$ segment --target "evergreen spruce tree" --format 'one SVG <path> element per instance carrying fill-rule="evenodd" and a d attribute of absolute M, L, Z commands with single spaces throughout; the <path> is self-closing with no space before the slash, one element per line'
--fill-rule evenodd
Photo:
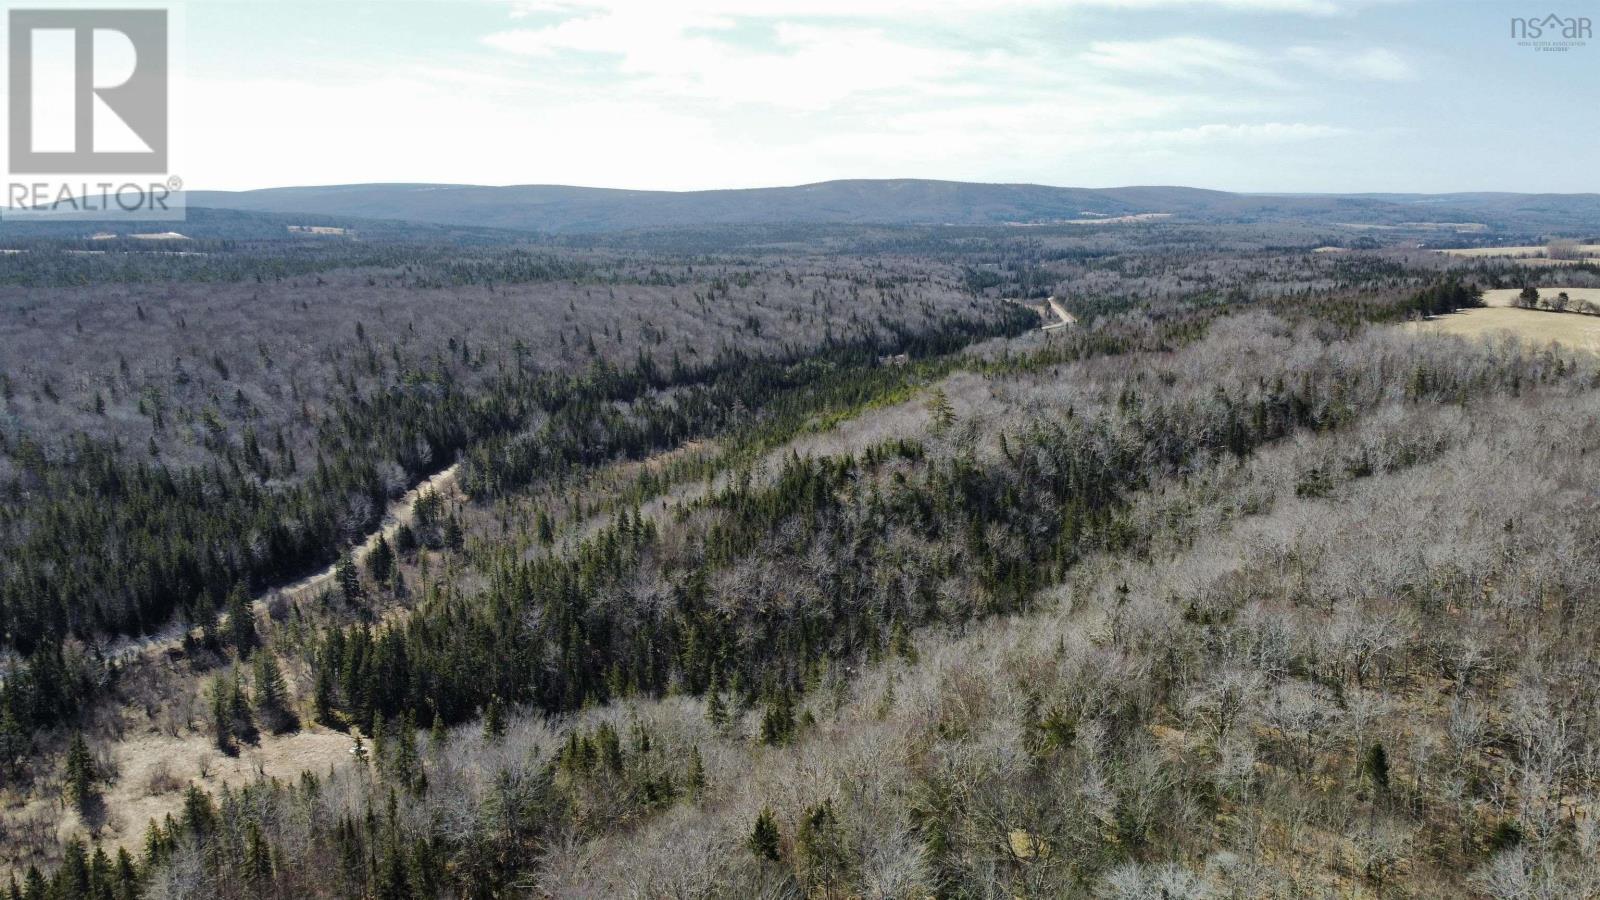
<path fill-rule="evenodd" d="M 219 677 L 213 680 L 211 690 L 211 722 L 214 743 L 221 752 L 232 756 L 235 752 L 234 738 L 228 688 L 223 679 Z"/>
<path fill-rule="evenodd" d="M 227 627 L 229 643 L 234 647 L 241 659 L 247 659 L 258 644 L 258 638 L 254 614 L 248 594 L 243 583 L 239 583 L 230 591 L 227 601 Z"/>
<path fill-rule="evenodd" d="M 81 812 L 85 812 L 97 796 L 96 785 L 99 779 L 93 757 L 82 734 L 75 733 L 70 744 L 66 762 L 66 779 L 69 797 L 74 806 Z"/>
<path fill-rule="evenodd" d="M 1390 778 L 1388 758 L 1386 750 L 1381 742 L 1375 742 L 1369 749 L 1363 761 L 1363 770 L 1380 794 L 1387 792 Z"/>
<path fill-rule="evenodd" d="M 264 651 L 256 654 L 254 665 L 254 698 L 257 716 L 263 726 L 274 734 L 292 730 L 298 725 L 288 703 L 287 688 L 275 655 Z"/>
<path fill-rule="evenodd" d="M 390 753 L 390 769 L 394 778 L 409 791 L 419 794 L 425 786 L 426 779 L 416 743 L 416 726 L 412 715 L 408 710 L 392 740 L 393 747 Z"/>
<path fill-rule="evenodd" d="M 325 655 L 318 659 L 314 676 L 313 699 L 313 713 L 318 723 L 331 728 L 343 728 L 342 723 L 335 708 L 335 699 L 336 677 L 334 669 L 335 661 Z"/>
<path fill-rule="evenodd" d="M 492 698 L 484 714 L 483 734 L 487 740 L 496 740 L 505 734 L 505 724 L 503 720 L 503 712 L 500 699 L 496 696 Z"/>
<path fill-rule="evenodd" d="M 691 795 L 698 798 L 706 786 L 706 776 L 702 756 L 697 746 L 692 746 L 688 773 L 686 781 Z"/>
<path fill-rule="evenodd" d="M 243 874 L 248 881 L 258 883 L 270 878 L 272 870 L 270 851 L 257 822 L 251 821 L 246 825 L 243 867 Z"/>
<path fill-rule="evenodd" d="M 31 740 L 15 716 L 8 707 L 0 716 L 0 787 L 21 777 L 31 748 Z"/>
<path fill-rule="evenodd" d="M 707 698 L 707 717 L 711 724 L 719 728 L 726 727 L 729 722 L 729 714 L 720 692 L 714 683 Z"/>
<path fill-rule="evenodd" d="M 751 852 L 759 858 L 776 862 L 780 859 L 780 836 L 770 807 L 763 807 L 759 814 L 747 843 Z"/>
<path fill-rule="evenodd" d="M 936 433 L 947 430 L 955 423 L 955 416 L 953 407 L 946 394 L 942 388 L 936 388 L 931 396 L 928 406 L 931 417 L 931 427 Z"/>
<path fill-rule="evenodd" d="M 443 719 L 435 709 L 430 732 L 430 750 L 436 753 L 440 752 L 448 743 L 448 734 Z"/>
<path fill-rule="evenodd" d="M 91 900 L 92 885 L 90 871 L 88 852 L 82 840 L 75 837 L 68 841 L 61 866 L 56 873 L 53 897 L 62 900 Z"/>
<path fill-rule="evenodd" d="M 228 692 L 228 709 L 234 735 L 239 738 L 248 742 L 254 742 L 257 736 L 257 731 L 251 707 L 250 698 L 244 685 L 242 670 L 236 667 L 233 672 L 233 677 Z"/>
<path fill-rule="evenodd" d="M 814 894 L 818 892 L 825 896 L 832 896 L 834 887 L 845 878 L 849 856 L 844 836 L 839 833 L 838 823 L 831 800 L 825 800 L 821 804 L 808 808 L 803 815 L 796 833 L 795 846 L 798 867 L 806 884 Z"/>
<path fill-rule="evenodd" d="M 335 580 L 339 587 L 342 599 L 348 604 L 356 604 L 362 599 L 363 593 L 358 572 L 350 556 L 347 552 L 341 556 L 335 566 Z"/>
<path fill-rule="evenodd" d="M 464 545 L 464 532 L 456 516 L 452 515 L 446 520 L 443 532 L 444 547 L 454 551 L 460 551 Z"/>
<path fill-rule="evenodd" d="M 394 548 L 396 555 L 408 557 L 418 549 L 418 542 L 415 530 L 408 524 L 403 523 L 397 528 Z"/>
<path fill-rule="evenodd" d="M 131 855 L 126 848 L 119 848 L 117 853 L 116 868 L 116 900 L 136 900 L 140 895 L 142 886 L 138 871 Z"/>
<path fill-rule="evenodd" d="M 373 581 L 381 585 L 389 580 L 395 564 L 395 554 L 386 537 L 380 533 L 372 549 L 367 556 L 366 561 L 367 570 Z"/>
<path fill-rule="evenodd" d="M 194 622 L 201 630 L 201 642 L 204 647 L 213 651 L 220 650 L 222 642 L 218 617 L 214 598 L 209 595 L 202 595 L 194 601 Z"/>
<path fill-rule="evenodd" d="M 787 689 L 780 689 L 768 703 L 764 712 L 760 730 L 760 738 L 762 743 L 770 745 L 781 745 L 787 743 L 793 738 L 796 728 L 794 713 L 793 697 Z"/>
<path fill-rule="evenodd" d="M 24 881 L 24 897 L 28 900 L 49 900 L 49 889 L 43 876 L 36 866 L 30 865 Z"/>

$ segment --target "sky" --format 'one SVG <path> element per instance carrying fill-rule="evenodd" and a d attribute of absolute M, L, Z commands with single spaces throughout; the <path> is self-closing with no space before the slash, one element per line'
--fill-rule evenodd
<path fill-rule="evenodd" d="M 829 179 L 910 177 L 1097 187 L 1154 183 L 1268 192 L 1600 191 L 1600 41 L 1563 52 L 1541 52 L 1510 37 L 1511 16 L 1600 16 L 1600 4 L 1562 0 L 1502 2 L 1399 0 L 575 0 L 325 1 L 191 0 L 180 7 L 172 167 L 191 188 L 229 189 L 364 182 L 533 183 L 676 190 L 798 184 Z"/>

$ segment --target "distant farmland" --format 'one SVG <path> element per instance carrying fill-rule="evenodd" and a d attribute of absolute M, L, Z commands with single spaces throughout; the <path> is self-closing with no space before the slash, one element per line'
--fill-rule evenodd
<path fill-rule="evenodd" d="M 1492 305 L 1485 308 L 1463 310 L 1406 326 L 1414 329 L 1473 338 L 1487 338 L 1506 332 L 1539 347 L 1554 342 L 1570 348 L 1600 353 L 1600 317 L 1568 313 L 1560 313 Z M 1600 291 L 1589 290 L 1587 294 L 1600 296 Z"/>

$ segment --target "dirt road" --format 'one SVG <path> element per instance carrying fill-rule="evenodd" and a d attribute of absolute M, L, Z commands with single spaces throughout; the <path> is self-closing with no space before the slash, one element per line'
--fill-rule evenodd
<path fill-rule="evenodd" d="M 1053 312 L 1059 317 L 1060 322 L 1045 326 L 1046 330 L 1065 327 L 1075 324 L 1077 319 L 1052 295 L 1046 300 Z"/>
<path fill-rule="evenodd" d="M 1052 295 L 1042 304 L 1022 299 L 1008 298 L 1007 302 L 1025 306 L 1038 314 L 1041 322 L 1041 330 L 1049 331 L 1070 326 L 1076 323 L 1076 318 Z M 1052 322 L 1052 313 L 1055 318 Z"/>
<path fill-rule="evenodd" d="M 380 535 L 392 544 L 400 526 L 414 524 L 413 506 L 417 498 L 431 491 L 447 498 L 457 493 L 459 488 L 459 463 L 450 466 L 414 487 L 400 498 L 390 503 L 378 529 L 368 535 L 365 540 L 350 551 L 354 562 L 359 566 L 375 546 Z M 331 565 L 322 571 L 299 580 L 291 584 L 269 590 L 256 599 L 258 609 L 267 601 L 280 594 L 295 599 L 301 599 L 333 586 L 336 567 Z"/>
<path fill-rule="evenodd" d="M 431 491 L 447 498 L 459 492 L 459 463 L 452 465 L 419 484 L 389 504 L 377 528 L 349 552 L 358 566 L 376 545 L 380 535 L 392 543 L 400 527 L 414 521 L 413 505 L 417 498 Z M 181 644 L 185 629 L 183 624 L 175 622 L 159 632 L 141 637 L 119 639 L 105 650 L 108 659 L 120 662 L 145 654 L 163 651 Z M 265 613 L 269 602 L 280 595 L 295 599 L 304 599 L 334 585 L 335 566 L 330 567 L 289 584 L 269 589 L 256 596 L 252 608 L 258 616 Z"/>

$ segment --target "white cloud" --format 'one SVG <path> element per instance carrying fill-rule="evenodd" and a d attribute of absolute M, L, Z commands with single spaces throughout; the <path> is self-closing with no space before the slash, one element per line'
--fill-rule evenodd
<path fill-rule="evenodd" d="M 1282 79 L 1265 65 L 1261 54 L 1245 46 L 1221 40 L 1196 36 L 1178 36 L 1146 41 L 1102 41 L 1093 43 L 1080 58 L 1085 64 L 1101 69 L 1136 75 L 1177 77 L 1192 80 L 1222 75 L 1264 85 L 1282 85 Z"/>
<path fill-rule="evenodd" d="M 1129 11 L 1179 9 L 1324 15 L 1346 12 L 1381 0 L 499 0 L 507 3 L 514 18 L 548 15 L 576 15 L 603 12 L 728 16 L 755 18 L 832 17 L 920 19 L 1020 11 L 1066 11 L 1076 8 L 1120 9 Z"/>
<path fill-rule="evenodd" d="M 1142 143 L 1188 145 L 1225 143 L 1274 144 L 1334 138 L 1349 134 L 1347 129 L 1324 124 L 1267 122 L 1248 124 L 1214 123 L 1185 128 L 1129 133 L 1122 136 L 1124 140 Z"/>
<path fill-rule="evenodd" d="M 751 103 L 814 110 L 826 109 L 848 97 L 885 91 L 931 90 L 977 61 L 959 52 L 918 46 L 889 38 L 882 29 L 779 23 L 772 29 L 773 50 L 751 50 L 707 33 L 729 25 L 712 17 L 677 21 L 620 15 L 573 19 L 542 29 L 519 29 L 490 35 L 484 41 L 495 48 L 536 57 L 549 57 L 563 50 L 615 56 L 618 74 L 639 80 L 638 87 L 647 92 L 718 103 Z"/>
<path fill-rule="evenodd" d="M 1414 67 L 1396 52 L 1383 48 L 1369 48 L 1357 51 L 1348 49 L 1313 46 L 1297 46 L 1289 49 L 1285 55 L 1287 59 L 1321 73 L 1343 78 L 1384 81 L 1399 81 L 1408 80 L 1417 76 Z"/>
<path fill-rule="evenodd" d="M 1388 81 L 1408 80 L 1417 74 L 1411 65 L 1395 51 L 1377 47 L 1359 48 L 1299 45 L 1280 53 L 1260 50 L 1235 43 L 1199 36 L 1178 36 L 1142 41 L 1095 41 L 1079 60 L 1100 69 L 1142 76 L 1172 77 L 1193 80 L 1227 77 L 1264 87 L 1287 88 L 1294 84 L 1284 70 L 1349 79 Z"/>
<path fill-rule="evenodd" d="M 196 78 L 194 108 L 207 110 L 204 126 L 174 137 L 187 152 L 183 177 L 196 188 L 275 184 L 429 180 L 480 183 L 564 183 L 678 189 L 797 183 L 831 178 L 908 176 L 1096 184 L 1217 179 L 1198 166 L 1207 159 L 1224 172 L 1272 162 L 1277 145 L 1300 141 L 1296 154 L 1321 153 L 1317 141 L 1339 142 L 1348 122 L 1324 121 L 1313 77 L 1390 77 L 1399 70 L 1376 49 L 1346 55 L 1302 37 L 1303 46 L 1264 50 L 1197 32 L 1145 41 L 1093 40 L 1094 32 L 1040 33 L 1036 11 L 1049 7 L 1165 8 L 1191 0 L 954 1 L 936 8 L 913 0 L 787 0 L 747 4 L 730 0 L 577 0 L 521 4 L 501 31 L 411 60 L 321 60 L 269 79 Z M 1316 11 L 1298 0 L 1192 0 L 1193 6 Z M 1070 20 L 1112 35 L 1140 34 L 1127 17 L 1103 12 Z M 1142 30 L 1171 20 L 1152 15 Z"/>

